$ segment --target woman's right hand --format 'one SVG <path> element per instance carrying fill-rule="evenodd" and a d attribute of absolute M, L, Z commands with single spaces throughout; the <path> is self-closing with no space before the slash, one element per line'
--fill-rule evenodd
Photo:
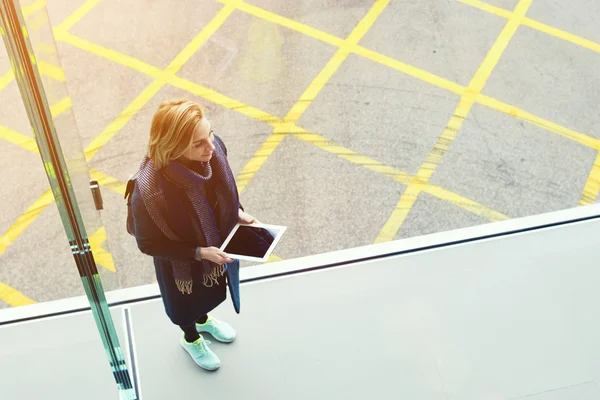
<path fill-rule="evenodd" d="M 212 246 L 213 247 L 200 247 L 199 255 L 200 259 L 205 259 L 213 262 L 219 265 L 232 262 L 235 260 L 230 258 L 227 254 L 216 247 Z"/>

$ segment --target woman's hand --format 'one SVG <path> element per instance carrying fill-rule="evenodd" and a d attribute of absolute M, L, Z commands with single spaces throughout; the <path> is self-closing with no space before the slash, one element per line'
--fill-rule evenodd
<path fill-rule="evenodd" d="M 242 224 L 247 224 L 260 223 L 257 219 L 252 216 L 244 211 L 240 209 L 239 208 L 238 218 L 238 222 Z"/>
<path fill-rule="evenodd" d="M 227 263 L 231 263 L 235 260 L 231 258 L 225 253 L 218 248 L 213 246 L 214 247 L 201 247 L 197 248 L 196 255 L 196 260 L 201 261 L 199 260 L 205 259 L 213 262 L 219 265 Z"/>

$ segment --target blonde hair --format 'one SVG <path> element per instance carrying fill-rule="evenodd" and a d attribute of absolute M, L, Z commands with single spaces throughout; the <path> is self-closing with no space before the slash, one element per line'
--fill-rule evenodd
<path fill-rule="evenodd" d="M 164 101 L 161 103 L 153 117 L 150 130 L 150 136 L 148 146 L 148 156 L 152 161 L 156 169 L 160 169 L 168 165 L 169 161 L 179 158 L 192 144 L 194 132 L 203 117 L 203 110 L 198 104 L 182 99 Z"/>

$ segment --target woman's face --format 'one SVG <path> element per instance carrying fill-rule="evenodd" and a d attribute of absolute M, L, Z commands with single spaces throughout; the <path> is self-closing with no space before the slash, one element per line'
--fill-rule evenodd
<path fill-rule="evenodd" d="M 214 135 L 209 122 L 204 116 L 200 121 L 200 122 L 194 133 L 191 146 L 186 150 L 182 156 L 189 160 L 206 162 L 211 159 L 215 148 L 214 144 Z"/>

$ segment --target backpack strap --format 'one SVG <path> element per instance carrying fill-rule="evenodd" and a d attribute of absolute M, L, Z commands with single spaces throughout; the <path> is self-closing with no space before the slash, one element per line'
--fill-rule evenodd
<path fill-rule="evenodd" d="M 131 200 L 132 194 L 135 188 L 135 184 L 140 172 L 138 171 L 135 175 L 130 178 L 127 183 L 125 192 L 124 199 L 127 199 L 127 215 L 126 228 L 128 233 L 135 236 L 134 227 L 134 223 L 132 213 L 132 209 Z"/>

